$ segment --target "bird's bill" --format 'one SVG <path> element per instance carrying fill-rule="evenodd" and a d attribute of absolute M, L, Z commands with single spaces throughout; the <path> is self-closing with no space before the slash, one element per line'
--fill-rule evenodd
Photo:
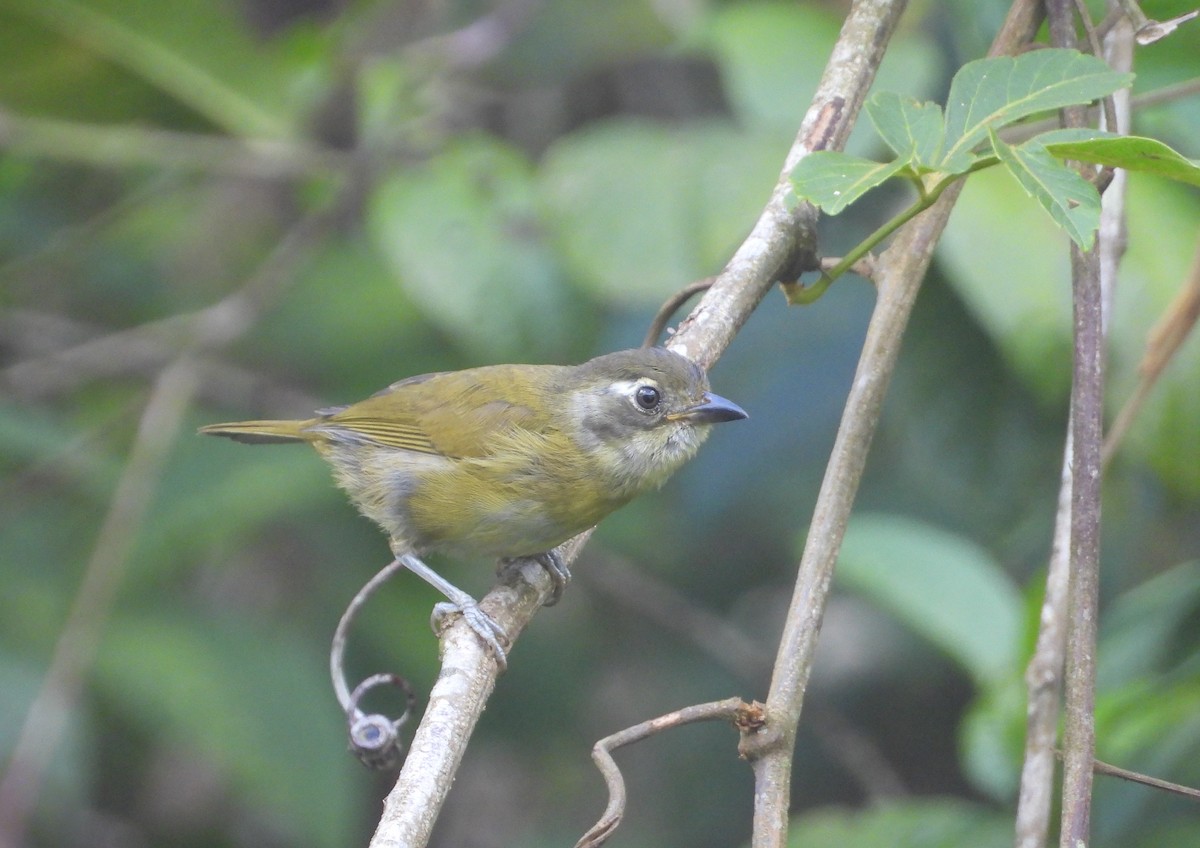
<path fill-rule="evenodd" d="M 691 423 L 700 424 L 709 424 L 744 419 L 748 418 L 748 414 L 736 404 L 718 395 L 710 393 L 705 393 L 701 402 L 677 413 L 667 416 L 671 420 L 685 420 Z"/>

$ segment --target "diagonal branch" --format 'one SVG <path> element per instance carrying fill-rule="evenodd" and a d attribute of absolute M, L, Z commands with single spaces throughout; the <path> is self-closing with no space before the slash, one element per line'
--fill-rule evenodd
<path fill-rule="evenodd" d="M 790 174 L 799 160 L 812 151 L 843 147 L 904 4 L 903 0 L 875 0 L 855 3 L 832 54 L 827 70 L 787 157 L 770 198 L 748 237 L 673 337 L 668 346 L 708 368 L 717 360 L 775 282 L 815 265 L 815 209 L 791 200 Z M 496 682 L 497 670 L 492 659 L 464 623 L 457 622 L 443 634 L 441 674 L 431 690 L 429 707 L 417 730 L 406 762 L 384 805 L 384 811 L 370 846 L 425 846 L 472 731 Z M 514 641 L 550 593 L 551 583 L 543 568 L 530 564 L 509 573 L 480 603 Z M 565 563 L 571 563 L 590 534 L 584 534 L 558 549 Z"/>

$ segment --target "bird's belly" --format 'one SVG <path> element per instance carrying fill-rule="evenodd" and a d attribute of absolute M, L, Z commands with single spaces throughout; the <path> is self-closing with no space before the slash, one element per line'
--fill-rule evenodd
<path fill-rule="evenodd" d="M 519 557 L 545 552 L 590 527 L 627 500 L 596 492 L 587 486 L 567 485 L 527 470 L 510 476 L 498 476 L 493 469 L 485 469 L 480 480 L 480 469 L 469 463 L 460 463 L 450 472 L 420 481 L 402 508 L 415 547 L 434 549 L 461 556 Z"/>
<path fill-rule="evenodd" d="M 502 458 L 460 459 L 389 449 L 364 450 L 360 444 L 349 448 L 333 443 L 319 447 L 333 467 L 337 481 L 364 515 L 384 528 L 396 546 L 418 552 L 439 551 L 458 556 L 519 557 L 545 552 L 587 529 L 630 499 L 632 493 L 610 491 L 595 483 L 594 476 L 563 474 L 560 468 L 552 472 L 525 454 L 507 461 Z"/>

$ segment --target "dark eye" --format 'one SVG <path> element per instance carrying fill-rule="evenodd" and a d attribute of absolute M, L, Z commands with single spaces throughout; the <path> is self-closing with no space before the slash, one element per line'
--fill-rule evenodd
<path fill-rule="evenodd" d="M 635 392 L 634 397 L 636 404 L 643 410 L 650 411 L 656 408 L 659 404 L 661 400 L 661 393 L 656 387 L 648 385 L 638 386 Z"/>

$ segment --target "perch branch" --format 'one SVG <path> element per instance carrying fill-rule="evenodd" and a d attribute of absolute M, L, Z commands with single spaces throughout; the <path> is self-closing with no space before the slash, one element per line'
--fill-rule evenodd
<path fill-rule="evenodd" d="M 786 159 L 769 201 L 745 241 L 668 343 L 668 347 L 707 368 L 712 366 L 776 281 L 793 274 L 800 267 L 814 266 L 816 210 L 791 199 L 790 175 L 797 162 L 811 151 L 843 147 L 904 3 L 893 1 L 856 3 L 842 32 L 826 72 Z M 459 621 L 444 631 L 442 649 L 443 667 L 399 778 L 386 799 L 383 814 L 370 845 L 374 848 L 425 845 L 449 789 L 469 736 L 496 682 L 496 666 L 465 624 Z M 515 640 L 550 592 L 550 581 L 543 568 L 530 565 L 512 571 L 480 604 Z M 558 549 L 565 563 L 572 563 L 587 534 Z"/>

